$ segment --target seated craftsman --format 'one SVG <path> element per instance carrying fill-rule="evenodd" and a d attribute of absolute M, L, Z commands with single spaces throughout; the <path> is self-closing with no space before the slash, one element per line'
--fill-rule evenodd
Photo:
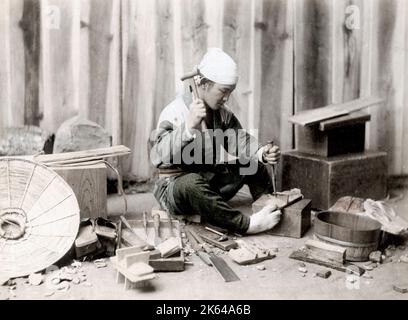
<path fill-rule="evenodd" d="M 238 120 L 225 104 L 238 83 L 237 66 L 230 56 L 218 48 L 210 48 L 197 67 L 197 74 L 191 81 L 195 81 L 188 90 L 164 108 L 160 115 L 156 131 L 152 134 L 153 146 L 150 154 L 152 163 L 159 169 L 159 178 L 155 185 L 154 194 L 162 207 L 173 215 L 199 214 L 203 221 L 242 234 L 253 234 L 272 229 L 279 221 L 281 213 L 275 206 L 267 206 L 250 217 L 233 208 L 227 202 L 247 183 L 254 201 L 266 193 L 273 193 L 272 181 L 265 164 L 276 164 L 280 157 L 279 147 L 270 145 L 260 146 L 255 138 L 244 130 Z M 229 155 L 234 160 L 225 161 L 225 155 Z M 207 128 L 202 129 L 203 123 Z M 195 84 L 196 90 L 192 90 Z"/>

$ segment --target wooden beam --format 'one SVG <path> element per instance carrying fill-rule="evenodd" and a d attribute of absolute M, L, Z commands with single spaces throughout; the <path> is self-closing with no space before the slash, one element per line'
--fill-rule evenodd
<path fill-rule="evenodd" d="M 310 126 L 324 120 L 334 118 L 338 116 L 346 115 L 354 111 L 356 111 L 376 105 L 380 104 L 383 100 L 377 97 L 368 97 L 350 101 L 345 103 L 334 104 L 323 107 L 299 112 L 293 116 L 289 118 L 290 122 L 303 126 Z"/>
<path fill-rule="evenodd" d="M 295 1 L 280 0 L 276 1 L 263 0 L 263 16 L 261 21 L 257 21 L 255 27 L 262 30 L 261 45 L 261 84 L 262 88 L 260 100 L 260 140 L 264 143 L 270 140 L 275 140 L 282 150 L 288 150 L 292 149 L 292 124 L 287 122 L 287 118 L 293 114 L 293 96 L 294 66 L 293 61 L 294 35 L 293 18 Z"/>
<path fill-rule="evenodd" d="M 40 0 L 25 0 L 23 7 L 23 14 L 19 24 L 22 30 L 23 35 L 24 47 L 25 82 L 24 124 L 28 125 L 34 125 L 38 126 L 40 121 L 39 108 L 39 89 L 40 51 L 41 47 L 40 34 L 41 27 Z"/>

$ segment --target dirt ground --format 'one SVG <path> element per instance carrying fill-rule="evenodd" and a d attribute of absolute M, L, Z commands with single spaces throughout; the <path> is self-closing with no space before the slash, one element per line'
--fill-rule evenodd
<path fill-rule="evenodd" d="M 394 284 L 402 284 L 408 287 L 408 263 L 397 262 L 399 256 L 408 251 L 396 250 L 393 257 L 393 262 L 382 264 L 369 273 L 373 278 L 359 277 L 352 285 L 346 278 L 351 276 L 334 269 L 328 280 L 313 276 L 317 272 L 325 268 L 306 262 L 307 272 L 304 277 L 298 270 L 299 262 L 288 258 L 292 251 L 302 246 L 307 239 L 313 237 L 313 228 L 311 228 L 302 239 L 296 239 L 267 235 L 247 236 L 245 240 L 259 243 L 266 247 L 279 247 L 276 258 L 248 266 L 241 266 L 230 260 L 227 255 L 222 255 L 241 280 L 233 282 L 226 283 L 213 267 L 206 266 L 195 254 L 187 257 L 194 265 L 186 265 L 186 270 L 182 272 L 157 273 L 157 277 L 149 286 L 127 290 L 120 284 L 116 284 L 116 272 L 108 262 L 107 267 L 98 269 L 92 262 L 83 262 L 81 268 L 87 276 L 87 282 L 76 285 L 71 283 L 68 291 L 58 291 L 50 290 L 50 286 L 44 283 L 38 286 L 32 286 L 26 283 L 26 278 L 16 279 L 16 288 L 12 290 L 5 286 L 0 287 L 0 300 L 5 299 L 79 299 L 147 299 L 151 300 L 162 299 L 192 299 L 196 300 L 205 299 L 318 299 L 408 299 L 408 294 L 397 293 L 392 288 Z M 139 218 L 143 210 L 149 210 L 157 204 L 151 193 L 140 193 L 128 196 L 129 218 Z M 398 214 L 408 220 L 408 190 L 396 190 L 392 193 L 401 199 L 393 203 Z M 108 210 L 111 216 L 117 216 L 123 208 L 123 200 L 114 195 L 109 199 Z M 249 197 L 241 193 L 231 202 L 249 215 L 251 201 Z M 257 270 L 259 264 L 265 265 L 265 270 Z"/>

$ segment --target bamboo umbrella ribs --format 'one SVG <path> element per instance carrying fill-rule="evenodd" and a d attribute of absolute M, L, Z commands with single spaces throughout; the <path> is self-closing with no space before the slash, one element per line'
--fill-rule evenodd
<path fill-rule="evenodd" d="M 1 158 L 0 163 L 0 275 L 10 278 L 25 276 L 42 270 L 55 263 L 68 252 L 74 241 L 78 231 L 80 218 L 78 202 L 70 186 L 56 173 L 42 164 L 26 160 L 14 158 Z"/>

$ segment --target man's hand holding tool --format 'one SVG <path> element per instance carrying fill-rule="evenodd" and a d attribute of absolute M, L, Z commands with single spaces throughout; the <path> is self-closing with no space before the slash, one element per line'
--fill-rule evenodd
<path fill-rule="evenodd" d="M 264 161 L 271 165 L 273 165 L 277 164 L 280 158 L 281 154 L 279 146 L 275 145 L 273 141 L 270 141 L 264 148 L 262 157 Z"/>

